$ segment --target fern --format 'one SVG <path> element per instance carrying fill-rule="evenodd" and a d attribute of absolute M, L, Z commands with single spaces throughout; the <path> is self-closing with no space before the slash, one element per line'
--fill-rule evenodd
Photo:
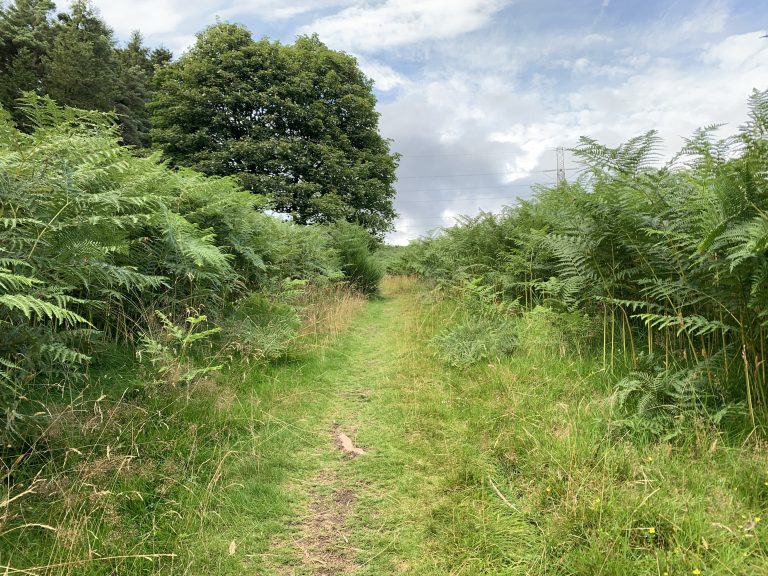
<path fill-rule="evenodd" d="M 90 324 L 85 318 L 59 305 L 42 300 L 33 296 L 21 294 L 15 294 L 11 295 L 0 295 L 0 305 L 12 311 L 20 311 L 27 319 L 34 320 L 50 320 L 59 325 L 64 324 L 74 325 L 79 324 Z"/>
<path fill-rule="evenodd" d="M 145 311 L 162 310 L 171 318 L 189 317 L 191 309 L 203 309 L 212 317 L 221 313 L 226 303 L 252 290 L 271 290 L 286 278 L 334 281 L 343 275 L 327 229 L 308 230 L 282 223 L 259 211 L 263 202 L 227 178 L 207 178 L 190 170 L 174 171 L 162 163 L 158 155 L 139 157 L 120 145 L 113 115 L 59 107 L 51 100 L 26 93 L 21 102 L 29 132 L 20 132 L 5 113 L 0 110 L 0 377 L 5 387 L 0 397 L 0 414 L 6 414 L 3 426 L 9 435 L 22 419 L 20 397 L 38 397 L 47 386 L 79 385 L 86 376 L 83 368 L 95 354 L 92 344 L 96 339 L 118 340 L 127 345 L 139 341 L 154 321 Z M 181 329 L 179 343 L 159 343 L 173 355 L 217 334 L 218 328 Z M 198 367 L 188 366 L 190 374 L 203 375 Z"/>
<path fill-rule="evenodd" d="M 535 187 L 535 197 L 506 209 L 501 215 L 459 219 L 459 225 L 408 248 L 401 269 L 431 277 L 439 286 L 454 287 L 472 276 L 510 301 L 518 301 L 531 310 L 541 304 L 599 315 L 603 324 L 603 358 L 607 368 L 614 368 L 617 350 L 627 353 L 629 363 L 637 364 L 641 346 L 650 353 L 663 352 L 667 372 L 676 360 L 695 366 L 704 359 L 723 358 L 722 364 L 704 370 L 708 386 L 724 397 L 740 387 L 735 399 L 747 401 L 754 419 L 758 410 L 768 410 L 765 347 L 768 325 L 768 90 L 751 95 L 749 121 L 733 136 L 718 140 L 714 133 L 720 126 L 706 126 L 689 138 L 678 155 L 664 163 L 657 134 L 652 130 L 613 148 L 583 137 L 572 152 L 584 168 L 577 181 L 552 187 Z M 672 374 L 665 374 L 668 403 L 684 403 L 683 396 L 675 396 Z M 638 376 L 629 387 L 653 386 Z"/>

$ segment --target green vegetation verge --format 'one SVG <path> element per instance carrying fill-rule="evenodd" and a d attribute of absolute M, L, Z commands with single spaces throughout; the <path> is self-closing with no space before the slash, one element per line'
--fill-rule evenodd
<path fill-rule="evenodd" d="M 325 316 L 344 333 L 264 368 L 239 364 L 186 395 L 161 394 L 146 415 L 119 420 L 117 404 L 104 400 L 83 430 L 110 446 L 109 454 L 70 453 L 58 482 L 16 501 L 28 526 L 3 530 L 3 563 L 37 574 L 244 574 L 512 574 L 762 574 L 768 565 L 762 518 L 768 504 L 764 444 L 756 437 L 733 436 L 692 421 L 687 433 L 669 441 L 641 439 L 612 424 L 621 413 L 608 401 L 614 379 L 569 326 L 566 315 L 543 309 L 521 315 L 510 324 L 515 336 L 514 353 L 492 354 L 482 363 L 454 368 L 436 336 L 472 316 L 462 304 L 410 279 L 387 279 L 382 298 L 363 305 L 346 299 Z M 367 453 L 353 458 L 339 447 L 341 432 Z M 117 364 L 103 375 L 120 389 L 119 369 Z M 178 409 L 167 410 L 172 396 Z"/>

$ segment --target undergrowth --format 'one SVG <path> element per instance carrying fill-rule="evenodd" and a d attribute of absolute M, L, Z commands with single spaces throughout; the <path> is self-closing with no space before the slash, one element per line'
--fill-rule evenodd
<path fill-rule="evenodd" d="M 398 511 L 400 521 L 424 522 L 430 553 L 410 560 L 413 574 L 659 575 L 720 574 L 763 574 L 768 567 L 764 520 L 768 505 L 768 474 L 765 468 L 766 444 L 747 427 L 718 427 L 718 420 L 729 416 L 710 411 L 713 403 L 696 391 L 695 373 L 674 371 L 660 378 L 643 371 L 652 359 L 633 372 L 632 362 L 616 358 L 613 373 L 602 365 L 600 327 L 564 312 L 542 309 L 521 313 L 516 322 L 517 346 L 512 354 L 457 370 L 426 357 L 419 347 L 465 313 L 461 300 L 425 298 L 416 290 L 409 298 L 414 317 L 407 340 L 401 344 L 404 382 L 416 377 L 419 387 L 407 386 L 391 393 L 400 403 L 389 412 L 407 432 L 409 450 L 414 451 L 414 470 L 430 470 L 417 501 L 408 499 Z M 402 480 L 405 485 L 416 482 L 413 477 Z"/>
<path fill-rule="evenodd" d="M 263 199 L 240 188 L 231 178 L 205 177 L 190 170 L 172 170 L 155 156 L 139 156 L 123 146 L 112 115 L 60 107 L 49 99 L 27 94 L 20 105 L 26 119 L 23 131 L 0 109 L 0 520 L 0 568 L 8 573 L 139 573 L 179 569 L 178 550 L 205 526 L 227 462 L 237 454 L 238 438 L 248 437 L 248 426 L 227 414 L 237 404 L 237 391 L 223 379 L 239 366 L 241 375 L 330 343 L 361 305 L 360 289 L 374 293 L 378 267 L 370 264 L 373 240 L 357 225 L 296 226 L 263 213 Z"/>
<path fill-rule="evenodd" d="M 451 290 L 472 283 L 495 293 L 500 303 L 515 303 L 529 312 L 541 307 L 578 319 L 599 323 L 599 354 L 605 368 L 621 379 L 626 360 L 637 369 L 643 355 L 660 358 L 647 382 L 688 381 L 669 375 L 681 368 L 696 373 L 695 381 L 706 381 L 697 394 L 725 408 L 743 404 L 749 425 L 761 430 L 768 411 L 768 371 L 766 367 L 766 280 L 768 276 L 768 204 L 767 165 L 768 92 L 754 91 L 749 100 L 749 118 L 732 137 L 716 139 L 714 126 L 693 133 L 676 156 L 664 162 L 657 133 L 653 130 L 612 148 L 585 136 L 571 152 L 581 165 L 581 173 L 571 181 L 535 189 L 534 197 L 504 209 L 503 213 L 466 218 L 430 238 L 417 240 L 393 257 L 392 250 L 383 256 L 391 272 L 417 274 Z M 461 353 L 482 357 L 487 346 Z M 465 330 L 465 337 L 477 341 L 476 330 Z"/>
<path fill-rule="evenodd" d="M 358 293 L 339 285 L 294 290 L 288 297 L 296 307 L 271 303 L 255 296 L 239 305 L 233 321 L 241 323 L 246 316 L 271 327 L 290 318 L 290 346 L 280 343 L 279 354 L 251 353 L 238 348 L 234 358 L 225 334 L 205 326 L 204 316 L 193 316 L 183 329 L 161 315 L 141 348 L 142 363 L 138 364 L 130 348 L 117 344 L 103 351 L 92 368 L 88 383 L 74 395 L 48 399 L 49 416 L 42 431 L 21 455 L 5 458 L 2 472 L 5 499 L 0 502 L 0 567 L 9 574 L 173 574 L 212 569 L 201 550 L 236 486 L 230 485 L 231 470 L 251 460 L 275 460 L 286 466 L 277 444 L 281 435 L 271 432 L 270 409 L 262 412 L 261 403 L 280 403 L 283 391 L 269 386 L 267 360 L 292 363 L 303 362 L 336 339 L 366 302 Z M 275 501 L 253 499 L 248 505 L 274 510 Z M 265 427 L 265 437 L 254 454 L 253 438 Z M 262 383 L 253 389 L 255 379 Z"/>

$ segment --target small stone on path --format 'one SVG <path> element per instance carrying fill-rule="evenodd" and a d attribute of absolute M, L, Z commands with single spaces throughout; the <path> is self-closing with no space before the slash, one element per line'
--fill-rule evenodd
<path fill-rule="evenodd" d="M 356 447 L 352 441 L 347 435 L 342 432 L 338 432 L 337 437 L 341 445 L 342 450 L 346 453 L 354 455 L 354 456 L 365 455 L 366 451 L 360 448 Z"/>

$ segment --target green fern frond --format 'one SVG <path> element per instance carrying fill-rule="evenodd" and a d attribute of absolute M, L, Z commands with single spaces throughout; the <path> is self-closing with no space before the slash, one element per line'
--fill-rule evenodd
<path fill-rule="evenodd" d="M 11 295 L 0 295 L 0 305 L 12 311 L 20 311 L 27 319 L 42 320 L 50 320 L 59 325 L 65 324 L 74 325 L 81 324 L 90 325 L 89 321 L 78 314 L 56 304 L 50 303 L 30 295 L 18 294 Z"/>

